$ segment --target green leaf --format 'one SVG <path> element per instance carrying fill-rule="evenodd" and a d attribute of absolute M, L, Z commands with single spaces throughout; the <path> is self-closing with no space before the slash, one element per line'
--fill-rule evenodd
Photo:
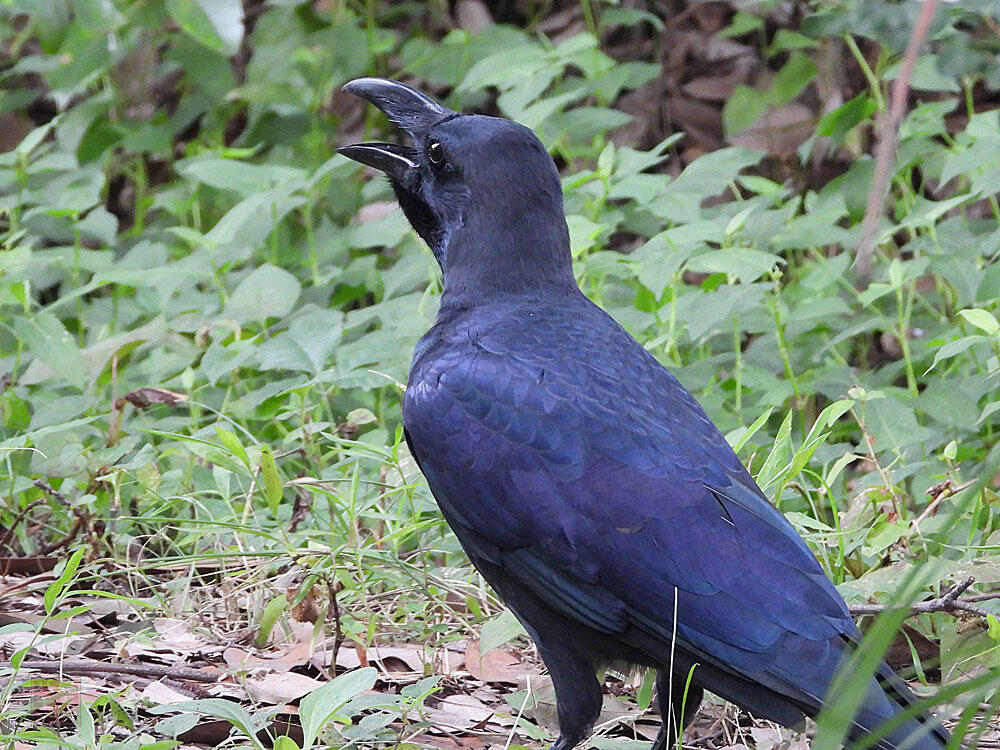
<path fill-rule="evenodd" d="M 302 725 L 303 737 L 302 750 L 310 750 L 324 725 L 338 714 L 337 713 L 348 701 L 373 687 L 377 676 L 377 670 L 372 667 L 365 667 L 341 675 L 303 697 L 300 702 L 299 713 Z"/>
<path fill-rule="evenodd" d="M 57 603 L 68 583 L 72 581 L 78 569 L 86 548 L 80 545 L 74 551 L 64 565 L 60 574 L 46 589 L 43 600 L 46 613 L 51 615 L 54 611 Z"/>
<path fill-rule="evenodd" d="M 205 236 L 205 241 L 211 246 L 223 246 L 233 243 L 241 243 L 253 246 L 261 244 L 275 228 L 280 220 L 291 211 L 307 202 L 305 196 L 293 193 L 298 186 L 290 182 L 285 182 L 270 190 L 250 195 L 230 209 Z"/>
<path fill-rule="evenodd" d="M 987 634 L 993 641 L 1000 642 L 1000 620 L 994 614 L 987 614 L 987 621 L 988 627 Z"/>
<path fill-rule="evenodd" d="M 818 69 L 811 59 L 804 54 L 795 53 L 776 75 L 771 90 L 772 104 L 779 105 L 787 103 L 799 94 L 818 74 Z"/>
<path fill-rule="evenodd" d="M 221 444 L 231 453 L 241 460 L 241 461 L 248 469 L 250 466 L 250 461 L 247 452 L 238 437 L 233 433 L 225 429 L 220 426 L 216 425 L 215 430 Z"/>
<path fill-rule="evenodd" d="M 484 654 L 505 644 L 517 636 L 526 635 L 525 629 L 510 610 L 506 609 L 497 615 L 484 621 L 481 629 L 480 642 L 480 653 Z"/>
<path fill-rule="evenodd" d="M 989 337 L 978 335 L 969 335 L 947 343 L 938 348 L 931 366 L 923 373 L 925 375 L 932 371 L 940 361 L 952 358 L 972 347 L 977 344 L 992 342 Z"/>
<path fill-rule="evenodd" d="M 279 507 L 283 492 L 283 484 L 272 453 L 269 447 L 265 445 L 261 450 L 261 471 L 267 503 L 273 517 L 277 517 Z"/>
<path fill-rule="evenodd" d="M 306 180 L 306 174 L 304 170 L 282 165 L 266 164 L 254 164 L 232 158 L 221 158 L 206 153 L 193 158 L 181 160 L 175 164 L 175 169 L 186 178 L 218 189 L 232 191 L 246 197 L 271 189 L 277 185 L 290 180 Z"/>
<path fill-rule="evenodd" d="M 282 318 L 290 312 L 298 299 L 301 289 L 299 281 L 289 272 L 276 266 L 265 264 L 251 272 L 238 286 L 230 297 L 225 306 L 224 315 L 240 322 L 263 321 L 271 317 Z"/>
<path fill-rule="evenodd" d="M 748 442 L 766 423 L 768 419 L 773 412 L 773 406 L 759 415 L 749 427 L 741 427 L 729 433 L 725 436 L 727 441 L 732 447 L 734 452 L 739 453 Z"/>
<path fill-rule="evenodd" d="M 166 0 L 166 10 L 182 30 L 196 41 L 214 52 L 228 56 L 236 54 L 239 50 L 243 32 L 242 6 L 239 0 Z"/>
<path fill-rule="evenodd" d="M 853 407 L 854 399 L 842 399 L 828 405 L 818 416 L 800 448 L 794 453 L 788 473 L 789 476 L 795 476 L 806 466 L 820 445 L 825 441 L 829 434 L 828 430 L 836 421 Z"/>
<path fill-rule="evenodd" d="M 876 111 L 877 105 L 867 92 L 863 92 L 821 118 L 816 131 L 817 135 L 831 138 L 838 143 L 842 141 L 848 132 L 862 122 L 870 118 Z"/>
<path fill-rule="evenodd" d="M 266 644 L 271 633 L 278 619 L 282 613 L 288 609 L 288 598 L 283 594 L 279 594 L 271 599 L 265 606 L 262 611 L 258 628 L 258 632 L 255 640 L 258 647 L 262 647 Z"/>
<path fill-rule="evenodd" d="M 976 423 L 978 425 L 983 423 L 985 419 L 1000 410 L 1000 400 L 996 401 L 993 401 L 987 404 L 983 409 Z"/>
<path fill-rule="evenodd" d="M 960 93 L 962 89 L 954 77 L 941 73 L 938 67 L 938 56 L 927 54 L 917 58 L 913 71 L 910 83 L 912 89 L 924 91 L 942 91 L 954 93 Z M 899 75 L 901 68 L 901 61 L 890 66 L 882 76 L 887 80 L 895 80 Z"/>
<path fill-rule="evenodd" d="M 783 474 L 791 456 L 791 428 L 792 412 L 788 410 L 777 433 L 771 450 L 760 470 L 756 478 L 761 489 L 765 490 Z"/>
<path fill-rule="evenodd" d="M 93 716 L 84 700 L 80 700 L 79 704 L 78 721 L 77 728 L 80 740 L 84 747 L 91 748 L 97 748 L 98 746 L 96 735 L 96 730 Z"/>
<path fill-rule="evenodd" d="M 657 676 L 654 670 L 647 671 L 639 688 L 636 692 L 636 702 L 638 707 L 642 710 L 648 709 L 652 701 L 652 692 Z"/>
<path fill-rule="evenodd" d="M 731 138 L 748 128 L 760 119 L 768 109 L 769 105 L 768 97 L 761 92 L 741 84 L 736 87 L 723 107 L 723 127 L 727 138 Z"/>
<path fill-rule="evenodd" d="M 738 37 L 764 28 L 764 20 L 758 16 L 742 11 L 737 11 L 733 16 L 729 25 L 716 34 L 721 37 Z"/>
<path fill-rule="evenodd" d="M 994 316 L 987 310 L 976 308 L 961 310 L 957 313 L 969 323 L 991 335 L 995 336 L 1000 334 L 1000 324 Z"/>
<path fill-rule="evenodd" d="M 16 317 L 13 326 L 18 339 L 57 375 L 65 379 L 82 392 L 85 386 L 85 370 L 81 354 L 74 341 L 59 319 L 49 312 L 41 312 L 31 318 Z"/>
<path fill-rule="evenodd" d="M 768 56 L 771 57 L 782 52 L 793 50 L 810 49 L 815 48 L 819 43 L 817 40 L 786 28 L 779 28 L 776 32 L 773 40 L 767 51 Z"/>
<path fill-rule="evenodd" d="M 747 248 L 713 250 L 689 260 L 687 266 L 690 270 L 706 272 L 718 272 L 735 275 L 744 283 L 751 282 L 770 272 L 777 265 L 782 265 L 784 261 L 780 256 Z"/>
<path fill-rule="evenodd" d="M 592 248 L 596 243 L 602 231 L 603 227 L 578 214 L 570 214 L 566 218 L 570 236 L 571 251 L 574 258 L 578 258 Z"/>
<path fill-rule="evenodd" d="M 262 344 L 256 352 L 262 369 L 277 369 L 300 370 L 316 375 L 323 370 L 330 356 L 340 343 L 343 326 L 343 315 L 340 311 L 316 308 L 307 311 L 295 318 L 287 331 L 282 332 L 269 341 Z"/>
<path fill-rule="evenodd" d="M 208 698 L 199 700 L 154 706 L 148 710 L 153 714 L 183 712 L 192 712 L 229 722 L 236 728 L 259 750 L 263 750 L 263 746 L 257 738 L 257 734 L 264 726 L 263 714 L 253 718 L 247 710 L 235 701 L 221 698 Z"/>

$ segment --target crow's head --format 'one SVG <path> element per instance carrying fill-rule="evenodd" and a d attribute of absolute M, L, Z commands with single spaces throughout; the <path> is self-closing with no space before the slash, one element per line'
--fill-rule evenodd
<path fill-rule="evenodd" d="M 406 133 L 412 144 L 362 143 L 337 149 L 345 156 L 383 171 L 388 176 L 400 205 L 414 229 L 429 244 L 444 272 L 446 292 L 484 293 L 490 288 L 510 290 L 543 284 L 573 282 L 567 230 L 563 211 L 561 186 L 555 165 L 537 137 L 526 127 L 504 119 L 479 115 L 462 115 L 441 106 L 426 95 L 400 83 L 376 78 L 361 78 L 346 84 L 344 90 L 369 100 Z"/>

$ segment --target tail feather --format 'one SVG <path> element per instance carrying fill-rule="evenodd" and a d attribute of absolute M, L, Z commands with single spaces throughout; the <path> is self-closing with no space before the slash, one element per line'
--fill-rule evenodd
<path fill-rule="evenodd" d="M 879 731 L 879 727 L 893 720 L 902 712 L 920 702 L 902 679 L 883 663 L 871 683 L 867 697 L 855 720 L 857 730 L 851 738 L 856 740 L 867 734 Z M 913 717 L 902 720 L 876 744 L 885 750 L 940 750 L 948 745 L 951 737 L 937 719 L 925 712 L 918 712 Z"/>

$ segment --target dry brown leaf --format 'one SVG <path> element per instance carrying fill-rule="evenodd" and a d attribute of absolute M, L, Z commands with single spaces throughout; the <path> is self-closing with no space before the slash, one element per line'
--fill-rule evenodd
<path fill-rule="evenodd" d="M 786 749 L 791 740 L 792 735 L 791 730 L 780 728 L 771 724 L 763 726 L 754 726 L 749 728 L 749 732 L 755 743 L 756 750 L 775 750 L 779 748 Z"/>
<path fill-rule="evenodd" d="M 318 585 L 314 585 L 301 601 L 292 608 L 290 613 L 293 620 L 304 623 L 314 624 L 323 617 L 323 609 L 320 605 L 319 600 L 321 590 Z M 298 598 L 301 589 L 291 588 L 286 591 L 286 599 L 291 602 Z"/>
<path fill-rule="evenodd" d="M 516 684 L 527 675 L 536 675 L 540 672 L 536 666 L 524 662 L 513 654 L 501 649 L 492 649 L 484 654 L 480 653 L 480 640 L 469 640 L 465 655 L 465 668 L 474 678 L 490 682 L 502 682 Z"/>
<path fill-rule="evenodd" d="M 323 683 L 310 677 L 293 672 L 281 673 L 273 672 L 258 678 L 247 679 L 245 683 L 247 694 L 253 699 L 259 702 L 273 705 L 287 703 L 303 696 L 320 687 Z"/>
<path fill-rule="evenodd" d="M 475 736 L 465 737 L 457 737 L 450 735 L 442 735 L 420 734 L 409 738 L 410 742 L 420 747 L 427 746 L 437 748 L 440 750 L 480 750 L 486 747 L 486 742 L 481 738 Z"/>
<path fill-rule="evenodd" d="M 155 681 L 148 684 L 140 693 L 140 697 L 158 705 L 179 703 L 191 700 L 192 696 L 189 694 L 183 693 L 166 684 L 161 681 Z"/>
<path fill-rule="evenodd" d="M 467 730 L 476 727 L 480 727 L 493 716 L 494 709 L 470 695 L 464 694 L 455 694 L 442 699 L 436 707 L 426 709 L 425 714 L 433 722 L 451 729 Z"/>
<path fill-rule="evenodd" d="M 226 648 L 223 652 L 223 657 L 229 667 L 233 669 L 242 670 L 265 669 L 278 672 L 286 672 L 294 667 L 306 664 L 311 656 L 309 644 L 299 643 L 288 649 L 280 651 L 270 651 L 266 653 L 251 653 L 245 650 L 235 647 Z"/>
<path fill-rule="evenodd" d="M 703 76 L 690 80 L 681 87 L 684 93 L 697 99 L 709 101 L 725 102 L 733 92 L 737 84 L 742 83 L 746 77 L 742 72 L 736 72 L 732 74 L 717 76 Z"/>
<path fill-rule="evenodd" d="M 11 653 L 31 646 L 28 654 L 32 653 L 50 656 L 69 655 L 76 655 L 88 638 L 72 636 L 63 637 L 47 636 L 39 639 L 33 632 L 10 632 L 0 635 L 0 652 Z"/>
<path fill-rule="evenodd" d="M 384 672 L 397 672 L 406 671 L 423 673 L 424 667 L 424 646 L 416 645 L 382 646 L 374 644 L 361 654 L 358 648 L 341 648 L 337 658 L 337 666 L 348 669 L 371 665 L 377 666 Z"/>
<path fill-rule="evenodd" d="M 376 221 L 386 217 L 397 210 L 398 204 L 394 201 L 376 201 L 365 205 L 360 209 L 357 215 L 357 219 L 359 223 L 364 224 Z"/>
<path fill-rule="evenodd" d="M 155 618 L 152 623 L 158 636 L 157 641 L 161 648 L 171 649 L 180 652 L 187 652 L 200 651 L 209 647 L 208 641 L 200 635 L 192 631 L 188 622 L 175 618 Z"/>
<path fill-rule="evenodd" d="M 492 26 L 494 22 L 487 6 L 482 0 L 457 0 L 454 13 L 458 27 L 474 35 Z"/>
<path fill-rule="evenodd" d="M 711 0 L 710 1 L 694 3 L 689 6 L 692 15 L 701 31 L 707 34 L 714 34 L 725 27 L 733 10 L 730 3 Z"/>
<path fill-rule="evenodd" d="M 158 387 L 141 387 L 126 394 L 115 401 L 115 408 L 122 409 L 126 401 L 139 409 L 144 409 L 153 404 L 163 404 L 172 406 L 188 400 L 187 395 Z"/>
<path fill-rule="evenodd" d="M 792 156 L 796 151 L 812 134 L 815 124 L 815 115 L 810 108 L 798 103 L 790 103 L 769 111 L 749 127 L 729 139 L 733 145 L 753 149 L 766 150 L 769 154 L 782 157 Z"/>

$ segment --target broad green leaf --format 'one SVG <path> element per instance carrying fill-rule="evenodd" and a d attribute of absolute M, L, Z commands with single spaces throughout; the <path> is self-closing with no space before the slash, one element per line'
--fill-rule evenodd
<path fill-rule="evenodd" d="M 377 670 L 372 667 L 365 667 L 341 675 L 313 691 L 301 699 L 299 709 L 303 732 L 302 750 L 310 750 L 321 730 L 349 700 L 372 688 L 377 677 Z"/>
<path fill-rule="evenodd" d="M 262 369 L 278 369 L 299 370 L 318 375 L 325 367 L 329 358 L 340 342 L 343 325 L 343 315 L 339 310 L 317 309 L 306 312 L 293 320 L 288 330 L 280 333 L 272 339 L 262 344 L 256 352 Z"/>
<path fill-rule="evenodd" d="M 235 55 L 239 48 L 243 32 L 243 17 L 242 6 L 239 0 L 166 0 L 167 12 L 186 34 L 209 49 L 223 55 Z"/>
<path fill-rule="evenodd" d="M 222 246 L 238 242 L 254 246 L 262 244 L 284 216 L 307 201 L 305 197 L 294 193 L 297 186 L 291 183 L 283 183 L 273 189 L 250 195 L 228 211 L 205 236 L 205 240 L 212 246 Z"/>
<path fill-rule="evenodd" d="M 481 629 L 480 642 L 480 653 L 484 654 L 505 644 L 517 636 L 526 635 L 525 629 L 509 609 L 504 609 L 501 613 L 484 621 Z"/>
<path fill-rule="evenodd" d="M 757 15 L 743 11 L 737 11 L 733 16 L 728 26 L 717 32 L 718 36 L 725 37 L 736 37 L 745 35 L 763 29 L 764 25 L 763 19 Z"/>
<path fill-rule="evenodd" d="M 821 118 L 816 130 L 817 135 L 831 138 L 839 143 L 849 131 L 862 122 L 870 118 L 875 112 L 878 107 L 868 92 L 864 92 L 849 100 L 844 104 Z"/>
<path fill-rule="evenodd" d="M 58 376 L 63 378 L 82 391 L 85 384 L 85 370 L 83 360 L 76 344 L 59 319 L 49 312 L 41 312 L 31 318 L 17 317 L 13 323 L 15 333 L 20 341 Z"/>
<path fill-rule="evenodd" d="M 571 251 L 575 259 L 592 248 L 598 240 L 603 229 L 601 225 L 593 222 L 583 216 L 574 214 L 566 217 L 570 238 Z"/>
<path fill-rule="evenodd" d="M 723 108 L 723 126 L 726 136 L 730 138 L 744 131 L 760 119 L 769 108 L 769 97 L 761 92 L 741 84 L 737 86 L 726 102 Z"/>
<path fill-rule="evenodd" d="M 992 340 L 987 336 L 975 335 L 969 335 L 947 343 L 938 348 L 935 354 L 934 359 L 931 365 L 924 373 L 925 376 L 936 367 L 940 361 L 952 358 L 960 354 L 975 345 L 982 343 L 991 343 Z"/>
<path fill-rule="evenodd" d="M 232 293 L 225 306 L 224 315 L 240 322 L 261 321 L 271 317 L 284 317 L 292 310 L 300 294 L 301 286 L 299 282 L 293 275 L 281 268 L 269 264 L 265 264 L 251 272 Z"/>
<path fill-rule="evenodd" d="M 264 750 L 263 746 L 257 738 L 257 733 L 265 726 L 265 718 L 261 715 L 254 717 L 236 701 L 219 698 L 209 698 L 199 700 L 168 704 L 155 706 L 149 709 L 152 714 L 183 712 L 192 712 L 226 721 L 232 725 L 259 750 Z"/>
<path fill-rule="evenodd" d="M 815 78 L 819 70 L 809 57 L 803 54 L 796 53 L 792 55 L 788 61 L 776 75 L 772 87 L 772 103 L 776 105 L 785 104 L 797 96 L 805 86 Z"/>
<path fill-rule="evenodd" d="M 737 276 L 744 283 L 751 282 L 770 272 L 775 266 L 784 264 L 784 260 L 779 256 L 747 248 L 731 249 L 713 250 L 690 259 L 687 263 L 688 268 L 695 271 L 712 272 L 719 272 Z"/>
<path fill-rule="evenodd" d="M 268 190 L 281 183 L 291 180 L 305 180 L 307 174 L 302 170 L 282 165 L 264 164 L 255 164 L 231 158 L 222 158 L 208 154 L 176 162 L 175 167 L 178 172 L 188 179 L 220 189 L 233 191 L 245 197 Z"/>
<path fill-rule="evenodd" d="M 993 336 L 1000 334 L 1000 324 L 994 316 L 987 310 L 976 308 L 961 310 L 957 313 L 964 318 L 967 322 Z"/>

